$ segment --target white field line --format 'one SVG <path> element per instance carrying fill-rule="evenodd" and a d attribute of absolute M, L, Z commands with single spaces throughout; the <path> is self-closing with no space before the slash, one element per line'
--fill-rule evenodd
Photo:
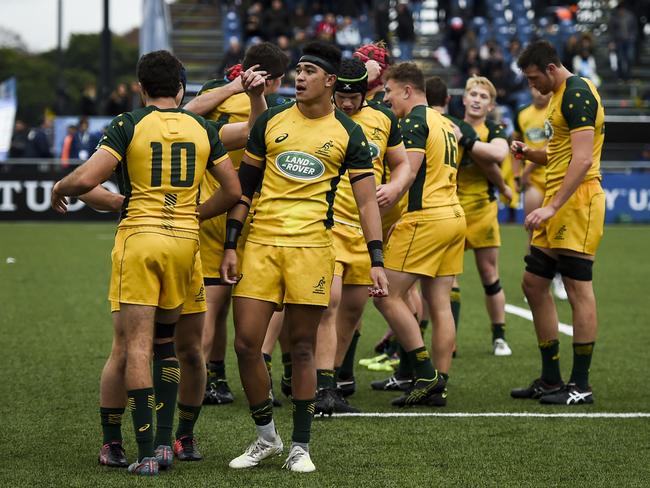
<path fill-rule="evenodd" d="M 634 418 L 650 418 L 650 412 L 626 412 L 620 413 L 604 412 L 582 413 L 542 413 L 520 412 L 451 412 L 447 413 L 437 412 L 374 412 L 372 413 L 353 413 L 335 414 L 334 417 L 443 417 L 462 418 L 485 417 L 513 417 L 536 418 L 619 418 L 623 419 Z"/>
<path fill-rule="evenodd" d="M 524 318 L 528 320 L 533 321 L 532 313 L 530 310 L 510 304 L 505 304 L 505 312 Z M 573 326 L 560 322 L 559 323 L 559 331 L 568 336 L 573 336 Z"/>

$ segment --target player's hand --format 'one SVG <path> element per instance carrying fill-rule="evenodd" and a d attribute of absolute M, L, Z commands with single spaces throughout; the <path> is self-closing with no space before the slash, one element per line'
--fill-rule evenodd
<path fill-rule="evenodd" d="M 506 199 L 509 204 L 512 201 L 513 197 L 513 192 L 511 188 L 507 185 L 503 185 L 505 186 L 503 188 L 499 190 L 501 195 Z"/>
<path fill-rule="evenodd" d="M 232 249 L 225 249 L 224 252 L 220 268 L 220 273 L 221 279 L 224 283 L 231 284 L 235 284 L 239 281 L 240 277 L 237 271 L 237 257 L 236 250 Z"/>
<path fill-rule="evenodd" d="M 67 197 L 63 195 L 58 193 L 58 182 L 52 187 L 51 198 L 51 206 L 57 213 L 64 214 L 67 212 L 67 208 L 68 202 Z"/>
<path fill-rule="evenodd" d="M 460 141 L 463 135 L 461 130 L 456 124 L 452 122 L 452 127 L 457 141 Z"/>
<path fill-rule="evenodd" d="M 376 266 L 371 268 L 370 273 L 370 277 L 374 284 L 370 287 L 368 287 L 370 297 L 374 297 L 379 298 L 388 296 L 388 291 L 389 283 L 387 278 L 383 267 Z"/>
<path fill-rule="evenodd" d="M 381 72 L 381 68 L 379 64 L 376 60 L 370 60 L 366 61 L 365 65 L 368 73 L 368 83 L 371 83 L 380 77 Z"/>
<path fill-rule="evenodd" d="M 526 153 L 529 149 L 527 145 L 521 141 L 515 141 L 510 144 L 510 149 L 516 159 L 524 159 Z"/>
<path fill-rule="evenodd" d="M 399 189 L 396 185 L 392 185 L 390 182 L 386 184 L 381 184 L 377 187 L 376 194 L 377 201 L 380 208 L 384 208 L 393 206 L 397 201 L 400 195 Z"/>
<path fill-rule="evenodd" d="M 527 230 L 533 230 L 539 228 L 542 224 L 548 220 L 556 214 L 556 210 L 550 206 L 545 206 L 534 210 L 526 217 L 524 225 Z"/>
<path fill-rule="evenodd" d="M 250 96 L 261 96 L 264 92 L 267 71 L 255 71 L 260 65 L 254 65 L 240 75 L 243 88 L 246 93 Z"/>

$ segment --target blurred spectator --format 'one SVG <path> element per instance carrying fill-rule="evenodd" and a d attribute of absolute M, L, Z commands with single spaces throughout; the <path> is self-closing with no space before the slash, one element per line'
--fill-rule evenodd
<path fill-rule="evenodd" d="M 618 75 L 620 79 L 625 80 L 629 79 L 631 67 L 635 58 L 635 46 L 638 34 L 637 28 L 638 26 L 637 21 L 633 13 L 625 6 L 624 2 L 620 2 L 611 14 L 608 25 L 608 29 L 610 37 L 610 49 L 616 51 L 617 61 Z"/>
<path fill-rule="evenodd" d="M 477 53 L 480 46 L 478 39 L 474 30 L 467 30 L 460 40 L 458 44 L 458 50 L 457 57 L 453 60 L 456 62 L 462 62 L 467 56 L 468 51 L 471 49 L 476 49 Z"/>
<path fill-rule="evenodd" d="M 86 116 L 91 116 L 97 114 L 97 109 L 96 105 L 97 101 L 96 92 L 96 86 L 93 84 L 89 84 L 85 86 L 81 96 L 80 105 L 81 115 Z"/>
<path fill-rule="evenodd" d="M 275 41 L 279 35 L 291 35 L 291 19 L 288 12 L 283 4 L 282 0 L 273 0 L 271 3 L 271 8 L 266 11 L 263 17 L 263 28 L 266 40 Z"/>
<path fill-rule="evenodd" d="M 361 43 L 361 37 L 358 26 L 355 24 L 350 16 L 345 16 L 343 21 L 339 26 L 335 35 L 336 43 L 340 48 L 342 50 L 345 57 L 351 57 L 352 53 Z"/>
<path fill-rule="evenodd" d="M 299 60 L 302 50 L 292 45 L 288 37 L 283 35 L 278 37 L 277 42 L 278 47 L 284 52 L 287 56 L 289 60 L 289 67 L 295 66 Z"/>
<path fill-rule="evenodd" d="M 127 88 L 126 83 L 120 83 L 111 94 L 107 103 L 107 114 L 113 116 L 130 111 L 130 99 Z"/>
<path fill-rule="evenodd" d="M 309 29 L 311 25 L 312 21 L 312 17 L 306 10 L 305 6 L 301 5 L 298 5 L 295 10 L 292 17 L 292 24 L 295 30 L 300 30 L 305 31 Z"/>
<path fill-rule="evenodd" d="M 69 125 L 67 128 L 67 132 L 62 144 L 61 155 L 61 165 L 65 168 L 69 166 L 69 162 L 71 153 L 72 145 L 77 129 L 77 125 Z"/>
<path fill-rule="evenodd" d="M 480 75 L 481 69 L 481 62 L 479 56 L 479 51 L 477 47 L 473 47 L 468 50 L 465 56 L 462 60 L 460 64 L 461 71 L 464 77 L 468 78 L 474 75 Z"/>
<path fill-rule="evenodd" d="M 25 153 L 25 157 L 32 158 L 53 158 L 51 146 L 48 134 L 50 132 L 52 125 L 51 119 L 44 117 L 38 127 L 30 129 L 27 136 L 27 140 L 28 140 Z"/>
<path fill-rule="evenodd" d="M 262 28 L 262 24 L 263 6 L 261 2 L 253 2 L 246 11 L 243 17 L 243 28 L 244 38 L 246 42 L 255 37 L 262 37 L 263 33 Z"/>
<path fill-rule="evenodd" d="M 130 84 L 131 110 L 134 110 L 143 106 L 140 84 L 136 81 L 132 81 Z"/>
<path fill-rule="evenodd" d="M 581 48 L 580 52 L 574 56 L 572 64 L 573 68 L 573 73 L 579 76 L 590 79 L 596 87 L 599 87 L 601 83 L 601 79 L 596 70 L 596 62 L 594 56 L 586 46 Z"/>
<path fill-rule="evenodd" d="M 458 60 L 461 55 L 461 50 L 462 40 L 464 39 L 466 32 L 465 26 L 463 20 L 459 17 L 452 17 L 446 30 L 444 41 L 443 41 L 449 52 L 451 59 L 455 61 Z"/>
<path fill-rule="evenodd" d="M 315 35 L 318 39 L 329 42 L 334 42 L 337 28 L 335 15 L 330 12 L 324 15 L 323 20 L 319 22 L 317 26 L 315 31 Z"/>
<path fill-rule="evenodd" d="M 9 158 L 22 158 L 26 156 L 28 141 L 28 135 L 29 131 L 27 126 L 21 119 L 16 119 L 14 126 L 9 153 Z"/>
<path fill-rule="evenodd" d="M 238 38 L 232 35 L 229 40 L 229 46 L 225 53 L 221 63 L 217 69 L 216 75 L 217 78 L 221 78 L 223 76 L 226 69 L 237 64 L 241 62 L 243 55 L 241 45 Z"/>
<path fill-rule="evenodd" d="M 400 59 L 404 61 L 408 61 L 412 60 L 412 53 L 415 40 L 415 34 L 414 23 L 412 13 L 407 4 L 403 3 L 399 3 L 397 7 L 397 25 L 396 32 L 398 39 L 400 51 Z"/>
<path fill-rule="evenodd" d="M 375 27 L 376 39 L 384 42 L 388 44 L 389 40 L 389 27 L 390 21 L 388 0 L 380 0 L 376 6 L 375 15 Z"/>
<path fill-rule="evenodd" d="M 95 134 L 90 132 L 88 126 L 88 121 L 85 117 L 81 117 L 77 126 L 77 132 L 73 135 L 70 151 L 70 158 L 73 159 L 87 160 L 94 151 L 97 144 L 100 138 L 100 134 Z"/>

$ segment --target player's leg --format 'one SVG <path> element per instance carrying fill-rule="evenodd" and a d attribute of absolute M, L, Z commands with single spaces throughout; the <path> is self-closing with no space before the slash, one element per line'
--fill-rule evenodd
<path fill-rule="evenodd" d="M 234 396 L 226 380 L 225 367 L 225 359 L 227 340 L 228 315 L 231 301 L 231 285 L 218 284 L 212 279 L 206 279 L 206 293 L 207 311 L 205 315 L 205 323 L 203 335 L 203 348 L 204 354 L 207 359 L 207 379 L 205 387 L 204 404 L 227 404 L 233 402 Z"/>
<path fill-rule="evenodd" d="M 161 469 L 169 468 L 173 462 L 172 443 L 172 431 L 181 372 L 175 349 L 174 338 L 176 324 L 161 322 L 161 314 L 157 312 L 154 327 L 153 362 L 152 372 L 156 406 L 156 428 L 154 440 L 155 454 Z"/>
<path fill-rule="evenodd" d="M 231 461 L 229 466 L 236 469 L 254 467 L 265 458 L 282 453 L 283 446 L 274 424 L 272 402 L 269 397 L 270 385 L 269 376 L 263 359 L 261 350 L 268 324 L 276 307 L 276 303 L 255 299 L 236 296 L 233 300 L 233 305 L 235 328 L 235 349 L 237 356 L 241 381 L 248 401 L 252 418 L 255 423 L 258 437 L 248 448 L 244 453 Z"/>
<path fill-rule="evenodd" d="M 262 352 L 269 376 L 271 387 L 271 396 L 274 408 L 283 405 L 276 396 L 273 388 L 272 365 L 272 357 L 276 342 L 278 342 L 282 333 L 283 327 L 284 311 L 274 313 L 269 323 L 262 347 Z M 288 359 L 288 367 L 291 368 L 290 355 L 284 341 L 280 341 L 280 345 L 282 354 L 282 362 L 285 363 L 286 356 Z M 290 387 L 287 395 L 290 396 Z M 289 385 L 290 386 L 290 373 L 289 375 Z"/>
<path fill-rule="evenodd" d="M 124 379 L 126 360 L 125 336 L 119 318 L 119 311 L 112 311 L 113 337 L 111 352 L 102 371 L 100 381 L 100 414 L 103 436 L 102 446 L 98 459 L 99 464 L 114 467 L 127 467 L 128 463 L 122 444 L 121 422 L 127 403 L 127 397 Z"/>
<path fill-rule="evenodd" d="M 450 303 L 456 334 L 457 336 L 460 321 L 461 303 L 461 293 L 459 281 L 456 275 L 453 280 L 452 287 L 450 295 Z M 455 357 L 457 349 L 457 341 L 454 346 L 454 350 L 453 355 Z"/>
<path fill-rule="evenodd" d="M 194 435 L 194 428 L 199 416 L 204 396 L 206 371 L 205 360 L 202 347 L 202 337 L 205 320 L 204 313 L 192 313 L 182 315 L 177 324 L 175 338 L 177 355 L 182 373 L 179 390 L 178 401 L 178 417 L 179 421 L 175 435 L 174 452 L 177 458 L 182 461 L 200 461 L 203 457 L 197 447 Z"/>
<path fill-rule="evenodd" d="M 423 278 L 421 282 L 423 295 L 430 311 L 430 316 L 432 325 L 431 342 L 431 348 L 434 366 L 441 376 L 448 382 L 453 353 L 455 348 L 455 340 L 456 334 L 453 316 L 449 298 L 454 280 L 454 276 L 444 276 L 435 278 Z M 446 406 L 446 387 L 444 391 L 433 396 L 428 404 L 436 406 Z"/>
<path fill-rule="evenodd" d="M 513 389 L 510 395 L 515 398 L 531 398 L 536 399 L 546 394 L 556 392 L 562 387 L 559 358 L 559 339 L 557 311 L 550 290 L 551 281 L 557 270 L 557 262 L 555 254 L 550 250 L 533 245 L 525 259 L 526 267 L 523 278 L 522 287 L 532 313 L 534 325 L 541 356 L 542 367 L 540 377 L 533 381 L 529 387 Z"/>
<path fill-rule="evenodd" d="M 315 357 L 317 384 L 315 406 L 315 414 L 330 415 L 334 412 L 335 401 L 334 392 L 336 386 L 335 371 L 335 364 L 337 345 L 337 331 L 336 322 L 343 285 L 343 279 L 341 274 L 335 274 L 332 280 L 329 304 L 323 313 L 317 331 L 317 337 L 315 351 Z"/>
<path fill-rule="evenodd" d="M 561 249 L 558 253 L 558 269 L 564 281 L 572 310 L 573 331 L 573 365 L 570 378 L 566 388 L 557 393 L 543 396 L 540 400 L 541 403 L 566 405 L 570 404 L 593 403 L 593 396 L 589 381 L 589 371 L 597 334 L 597 322 L 596 301 L 593 289 L 592 278 L 593 256 Z"/>
<path fill-rule="evenodd" d="M 475 249 L 475 258 L 481 281 L 484 286 L 486 306 L 491 323 L 492 331 L 492 339 L 495 356 L 508 356 L 512 353 L 505 339 L 505 294 L 500 284 L 498 268 L 498 263 L 499 247 L 487 247 Z"/>
<path fill-rule="evenodd" d="M 309 455 L 309 445 L 311 433 L 311 423 L 315 412 L 316 368 L 315 354 L 318 329 L 325 307 L 310 305 L 287 304 L 285 313 L 286 324 L 289 334 L 293 370 L 292 381 L 293 424 L 292 443 L 288 458 L 284 466 L 292 471 L 303 472 L 315 471 L 315 467 Z"/>
<path fill-rule="evenodd" d="M 386 274 L 391 286 L 391 292 L 388 297 L 375 299 L 375 304 L 395 333 L 399 342 L 404 348 L 414 370 L 415 380 L 412 390 L 407 394 L 396 399 L 393 404 L 397 406 L 401 406 L 419 403 L 431 395 L 444 389 L 444 382 L 433 367 L 429 354 L 426 349 L 417 321 L 407 303 L 407 297 L 410 287 L 417 281 L 417 276 L 410 274 L 386 269 Z"/>
<path fill-rule="evenodd" d="M 361 318 L 368 299 L 368 290 L 366 286 L 346 285 L 344 287 L 337 317 L 337 351 L 334 365 L 337 372 L 337 388 L 344 397 L 353 394 L 356 387 L 353 368 L 355 351 L 360 335 Z"/>

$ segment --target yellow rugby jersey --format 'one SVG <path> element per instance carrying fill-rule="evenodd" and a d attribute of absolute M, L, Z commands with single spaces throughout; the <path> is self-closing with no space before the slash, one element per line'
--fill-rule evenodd
<path fill-rule="evenodd" d="M 304 116 L 294 102 L 269 109 L 259 117 L 251 131 L 245 153 L 251 158 L 265 163 L 263 179 L 259 200 L 255 208 L 248 241 L 279 246 L 304 247 L 319 247 L 331 245 L 331 235 L 329 231 L 333 223 L 333 208 L 338 182 L 346 170 L 351 174 L 371 172 L 373 167 L 367 140 L 361 128 L 342 112 L 336 109 L 331 113 L 318 119 L 311 119 Z"/>
<path fill-rule="evenodd" d="M 448 211 L 443 207 L 450 207 L 458 203 L 456 188 L 457 164 L 457 155 L 458 147 L 456 138 L 450 121 L 437 111 L 424 105 L 417 105 L 407 116 L 401 120 L 400 125 L 407 152 L 420 152 L 424 154 L 424 158 L 413 183 L 406 196 L 405 212 L 426 211 L 422 213 L 433 217 L 445 218 L 450 216 Z"/>
<path fill-rule="evenodd" d="M 592 157 L 592 165 L 585 176 L 583 182 L 594 178 L 601 179 L 600 166 L 601 153 L 604 139 L 604 123 L 605 115 L 599 94 L 591 81 L 577 76 L 572 76 L 565 81 L 557 92 L 554 92 L 548 107 L 545 129 L 549 141 L 547 147 L 546 184 L 547 194 L 557 191 L 561 185 L 568 169 L 572 154 L 570 134 L 577 131 L 591 129 L 595 130 Z"/>
<path fill-rule="evenodd" d="M 385 179 L 386 167 L 384 161 L 387 149 L 399 146 L 402 142 L 398 121 L 393 112 L 382 105 L 372 103 L 363 105 L 361 109 L 350 118 L 362 128 L 368 142 L 373 163 L 376 185 L 381 184 Z M 343 173 L 337 189 L 334 210 L 334 221 L 346 224 L 360 226 L 358 211 L 349 176 Z"/>
<path fill-rule="evenodd" d="M 206 115 L 206 119 L 214 122 L 220 130 L 223 125 L 230 123 L 247 122 L 250 115 L 250 101 L 248 96 L 244 93 L 240 93 L 230 97 L 223 102 Z M 201 203 L 208 198 L 219 188 L 219 183 L 211 174 L 206 173 L 200 187 Z M 204 84 L 197 94 L 197 96 L 214 90 L 229 83 L 229 81 L 223 79 L 221 80 L 211 80 Z M 267 106 L 270 107 L 287 103 L 289 100 L 276 94 L 270 94 L 265 96 L 267 102 Z M 228 153 L 235 169 L 238 170 L 245 149 L 239 149 Z"/>
<path fill-rule="evenodd" d="M 546 136 L 545 125 L 547 111 L 547 107 L 542 108 L 538 108 L 533 104 L 529 104 L 520 110 L 515 119 L 515 129 L 522 137 L 524 143 L 529 147 L 533 149 L 543 149 L 546 145 L 548 140 Z M 545 177 L 545 166 L 537 165 L 533 171 L 533 174 Z"/>
<path fill-rule="evenodd" d="M 495 189 L 478 165 L 473 161 L 469 153 L 463 151 L 458 176 L 458 197 L 463 207 L 470 206 L 474 207 L 481 206 L 495 200 Z M 473 127 L 480 141 L 485 142 L 490 142 L 497 138 L 507 139 L 502 127 L 494 122 L 487 120 L 477 127 Z"/>
<path fill-rule="evenodd" d="M 197 204 L 199 183 L 207 169 L 225 160 L 228 156 L 219 138 L 215 127 L 196 114 L 179 109 L 158 109 L 152 105 L 132 112 L 121 114 L 110 123 L 106 133 L 99 142 L 98 147 L 107 150 L 119 160 L 116 173 L 121 193 L 125 196 L 119 227 L 138 225 L 150 225 L 198 231 Z"/>

